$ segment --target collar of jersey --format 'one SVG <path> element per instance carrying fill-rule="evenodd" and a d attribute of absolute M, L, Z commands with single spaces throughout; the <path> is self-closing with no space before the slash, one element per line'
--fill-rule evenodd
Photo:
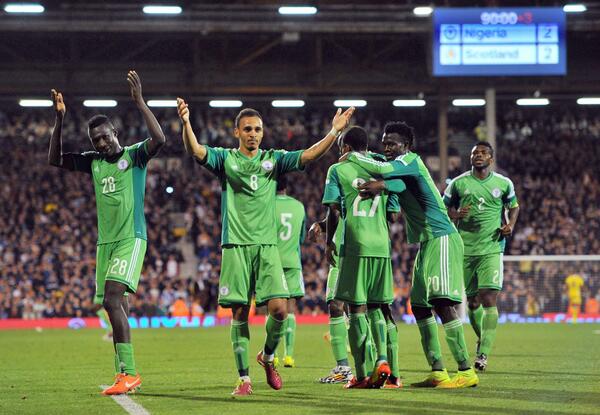
<path fill-rule="evenodd" d="M 248 160 L 254 160 L 258 158 L 259 158 L 262 153 L 262 149 L 259 149 L 257 153 L 254 157 L 251 158 L 242 153 L 239 149 L 236 149 L 238 154 L 244 158 Z"/>
<path fill-rule="evenodd" d="M 490 171 L 488 175 L 488 176 L 483 179 L 479 179 L 473 172 L 471 169 L 471 176 L 476 180 L 481 183 L 485 182 L 489 180 L 493 177 L 494 173 L 493 171 Z"/>

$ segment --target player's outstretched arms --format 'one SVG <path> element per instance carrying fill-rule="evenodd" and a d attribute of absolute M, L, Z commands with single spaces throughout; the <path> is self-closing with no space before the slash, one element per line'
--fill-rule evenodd
<path fill-rule="evenodd" d="M 300 162 L 304 165 L 313 161 L 317 160 L 331 148 L 340 132 L 347 127 L 356 108 L 351 107 L 342 113 L 341 107 L 338 109 L 332 121 L 332 128 L 328 134 L 324 138 L 307 149 L 302 153 Z"/>
<path fill-rule="evenodd" d="M 142 90 L 141 79 L 135 70 L 130 70 L 127 75 L 127 81 L 129 85 L 132 98 L 143 116 L 149 132 L 150 138 L 147 147 L 148 153 L 150 157 L 155 156 L 166 141 L 165 136 L 156 118 L 145 102 L 142 95 Z"/>
<path fill-rule="evenodd" d="M 188 104 L 181 98 L 177 98 L 177 104 L 178 112 L 182 125 L 182 131 L 183 141 L 186 152 L 192 156 L 197 160 L 204 163 L 207 153 L 206 147 L 198 142 L 191 126 Z"/>
<path fill-rule="evenodd" d="M 51 136 L 48 157 L 48 164 L 54 166 L 59 167 L 63 167 L 62 148 L 62 125 L 66 110 L 63 98 L 62 93 L 52 88 L 51 93 L 51 98 L 53 102 L 53 106 L 56 113 L 55 125 Z"/>

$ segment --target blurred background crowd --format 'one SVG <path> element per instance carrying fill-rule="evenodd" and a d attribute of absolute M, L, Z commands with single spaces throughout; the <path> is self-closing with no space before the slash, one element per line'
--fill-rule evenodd
<path fill-rule="evenodd" d="M 0 146 L 4 155 L 0 172 L 0 318 L 25 318 L 91 316 L 95 277 L 96 211 L 91 177 L 47 166 L 48 143 L 54 119 L 51 108 L 47 112 L 0 110 Z M 562 108 L 551 111 L 504 109 L 498 124 L 496 169 L 513 180 L 522 209 L 515 232 L 508 242 L 507 255 L 578 255 L 600 253 L 600 172 L 595 160 L 600 159 L 600 115 L 573 108 Z M 216 178 L 191 160 L 182 147 L 180 124 L 174 109 L 155 112 L 167 137 L 167 144 L 158 157 L 149 163 L 145 206 L 148 234 L 147 254 L 137 294 L 130 297 L 131 313 L 136 316 L 175 315 L 197 315 L 216 312 L 220 263 L 220 186 Z M 564 277 L 577 272 L 585 279 L 583 310 L 597 313 L 600 300 L 600 261 L 556 262 L 523 261 L 506 264 L 503 289 L 499 302 L 499 311 L 534 315 L 567 310 Z M 327 133 L 334 110 L 329 109 L 264 111 L 265 133 L 262 148 L 302 149 L 307 147 Z M 373 112 L 358 109 L 354 122 L 370 131 L 372 150 L 377 151 L 385 121 L 403 119 L 416 128 L 417 150 L 428 164 L 435 165 L 437 146 L 435 119 L 422 110 L 417 115 Z M 451 178 L 470 168 L 468 155 L 474 142 L 486 136 L 481 112 L 461 109 L 460 113 L 449 113 Z M 301 314 L 326 313 L 325 288 L 328 269 L 322 240 L 317 243 L 304 242 L 302 250 L 306 296 L 298 303 Z M 327 169 L 338 157 L 335 147 L 324 158 L 307 167 L 307 173 L 295 173 L 288 192 L 305 204 L 308 225 L 324 216 L 325 210 L 320 203 Z M 406 244 L 403 220 L 391 225 L 396 298 L 393 309 L 399 314 L 409 312 L 411 269 L 417 246 Z M 236 112 L 225 110 L 196 110 L 191 105 L 193 126 L 200 141 L 211 146 L 238 147 L 232 132 Z M 91 112 L 68 107 L 63 133 L 63 151 L 81 152 L 93 149 L 85 131 Z M 106 111 L 118 130 L 121 144 L 130 145 L 147 137 L 140 114 L 133 108 Z M 439 183 L 442 192 L 447 183 Z"/>

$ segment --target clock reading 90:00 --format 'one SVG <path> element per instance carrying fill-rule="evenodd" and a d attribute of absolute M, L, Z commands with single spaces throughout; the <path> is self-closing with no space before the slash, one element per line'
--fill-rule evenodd
<path fill-rule="evenodd" d="M 512 25 L 517 24 L 519 20 L 519 16 L 514 12 L 502 12 L 498 13 L 494 12 L 482 12 L 480 18 L 481 16 L 481 23 L 485 25 L 492 24 L 497 24 Z"/>

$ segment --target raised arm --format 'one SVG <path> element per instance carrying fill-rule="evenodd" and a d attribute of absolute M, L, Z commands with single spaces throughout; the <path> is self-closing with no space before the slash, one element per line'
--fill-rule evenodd
<path fill-rule="evenodd" d="M 127 73 L 127 80 L 129 84 L 132 98 L 143 116 L 150 135 L 150 139 L 147 146 L 148 154 L 151 157 L 155 156 L 166 141 L 165 136 L 156 118 L 143 99 L 141 81 L 139 76 L 133 69 Z"/>
<path fill-rule="evenodd" d="M 51 89 L 51 96 L 56 114 L 55 123 L 51 136 L 48 157 L 48 164 L 54 166 L 59 167 L 63 167 L 62 150 L 62 125 L 65 113 L 66 113 L 66 107 L 64 103 L 62 94 L 54 89 Z"/>
<path fill-rule="evenodd" d="M 189 114 L 189 109 L 187 103 L 181 98 L 177 98 L 178 112 L 180 118 L 182 122 L 182 131 L 183 141 L 186 152 L 200 162 L 204 162 L 206 158 L 207 152 L 206 147 L 198 142 L 191 126 Z"/>
<path fill-rule="evenodd" d="M 302 153 L 300 161 L 302 165 L 305 165 L 320 158 L 324 154 L 331 148 L 340 132 L 349 125 L 349 121 L 355 111 L 355 107 L 351 107 L 342 113 L 341 107 L 340 109 L 339 107 L 332 121 L 332 128 L 326 136 L 318 142 L 313 145 Z"/>

